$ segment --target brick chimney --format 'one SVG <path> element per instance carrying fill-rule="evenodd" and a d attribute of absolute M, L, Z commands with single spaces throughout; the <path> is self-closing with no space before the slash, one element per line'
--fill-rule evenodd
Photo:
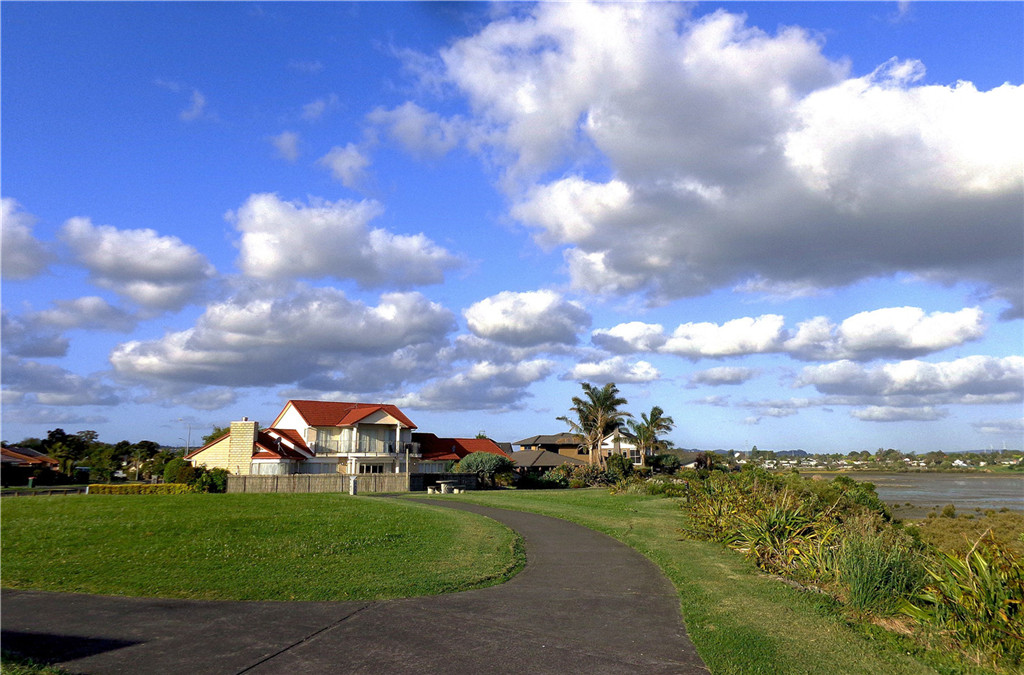
<path fill-rule="evenodd" d="M 259 425 L 257 421 L 250 421 L 246 416 L 239 421 L 233 421 L 230 426 L 230 434 L 228 454 L 228 460 L 229 470 L 233 473 L 243 475 L 250 474 L 250 467 Z"/>

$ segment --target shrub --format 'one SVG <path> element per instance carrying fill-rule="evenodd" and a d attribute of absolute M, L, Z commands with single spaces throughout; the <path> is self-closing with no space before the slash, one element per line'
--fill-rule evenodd
<path fill-rule="evenodd" d="M 963 558 L 940 552 L 936 563 L 927 567 L 927 586 L 902 608 L 905 613 L 953 638 L 963 646 L 974 650 L 979 659 L 987 655 L 991 662 L 1003 660 L 1018 665 L 1024 661 L 1024 564 L 1010 552 L 987 536 L 980 538 Z"/>
<path fill-rule="evenodd" d="M 168 483 L 161 484 L 89 484 L 89 494 L 110 494 L 114 495 L 143 494 L 149 495 L 156 494 L 182 494 L 191 493 L 197 491 L 191 486 L 186 484 Z"/>
<path fill-rule="evenodd" d="M 177 479 L 179 471 L 184 467 L 191 466 L 183 459 L 179 457 L 171 460 L 164 466 L 163 479 L 165 483 L 173 483 L 178 482 Z"/>
<path fill-rule="evenodd" d="M 955 518 L 957 514 L 956 513 L 955 506 L 952 504 L 947 504 L 942 508 L 941 513 L 941 517 L 948 518 Z"/>
<path fill-rule="evenodd" d="M 845 529 L 841 551 L 838 557 L 838 570 L 840 581 L 843 586 L 846 605 L 857 613 L 884 616 L 892 615 L 898 611 L 903 601 L 919 591 L 924 581 L 925 574 L 920 554 L 912 539 L 891 527 L 881 531 L 875 529 L 869 519 L 859 519 L 847 525 Z"/>
<path fill-rule="evenodd" d="M 455 465 L 454 469 L 455 473 L 482 473 L 490 477 L 499 472 L 513 471 L 515 467 L 514 463 L 506 456 L 485 452 L 475 452 L 466 456 Z"/>
<path fill-rule="evenodd" d="M 655 455 L 651 460 L 651 467 L 656 472 L 672 474 L 676 472 L 682 467 L 682 461 L 677 455 L 666 453 Z"/>
<path fill-rule="evenodd" d="M 625 455 L 616 453 L 611 455 L 607 459 L 607 466 L 606 471 L 610 481 L 615 482 L 626 479 L 632 475 L 634 469 L 632 461 Z"/>
<path fill-rule="evenodd" d="M 228 470 L 221 468 L 216 468 L 207 470 L 202 466 L 195 470 L 196 476 L 190 484 L 196 491 L 210 493 L 222 493 L 226 492 L 227 484 Z"/>

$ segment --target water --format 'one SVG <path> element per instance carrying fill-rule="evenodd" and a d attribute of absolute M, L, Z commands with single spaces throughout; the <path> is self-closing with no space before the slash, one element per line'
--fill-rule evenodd
<path fill-rule="evenodd" d="M 1024 511 L 1024 476 L 1008 475 L 942 473 L 856 473 L 845 474 L 858 481 L 873 483 L 880 498 L 890 505 L 902 505 L 909 501 L 914 506 L 930 508 L 951 503 L 960 511 L 1008 508 L 1017 511 Z"/>

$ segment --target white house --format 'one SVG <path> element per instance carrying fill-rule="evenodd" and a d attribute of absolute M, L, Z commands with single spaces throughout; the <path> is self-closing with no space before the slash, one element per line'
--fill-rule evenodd
<path fill-rule="evenodd" d="M 231 424 L 230 433 L 185 456 L 195 465 L 223 468 L 237 475 L 276 475 L 298 473 L 341 473 L 345 474 L 406 472 L 406 460 L 411 464 L 419 457 L 419 444 L 412 441 L 412 431 L 417 427 L 395 405 L 299 400 L 289 400 L 270 426 L 260 431 L 258 423 L 245 418 Z"/>

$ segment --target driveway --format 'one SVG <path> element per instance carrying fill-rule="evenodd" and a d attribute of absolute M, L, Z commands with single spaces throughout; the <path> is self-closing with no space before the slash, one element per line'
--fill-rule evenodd
<path fill-rule="evenodd" d="M 708 673 L 685 632 L 676 591 L 655 565 L 628 547 L 607 536 L 555 518 L 447 501 L 429 503 L 474 512 L 500 521 L 523 535 L 528 563 L 519 575 L 499 586 L 453 594 L 375 602 L 329 602 L 321 603 L 190 601 L 2 590 L 2 646 L 76 673 L 435 673 L 458 674 L 507 673 Z"/>

